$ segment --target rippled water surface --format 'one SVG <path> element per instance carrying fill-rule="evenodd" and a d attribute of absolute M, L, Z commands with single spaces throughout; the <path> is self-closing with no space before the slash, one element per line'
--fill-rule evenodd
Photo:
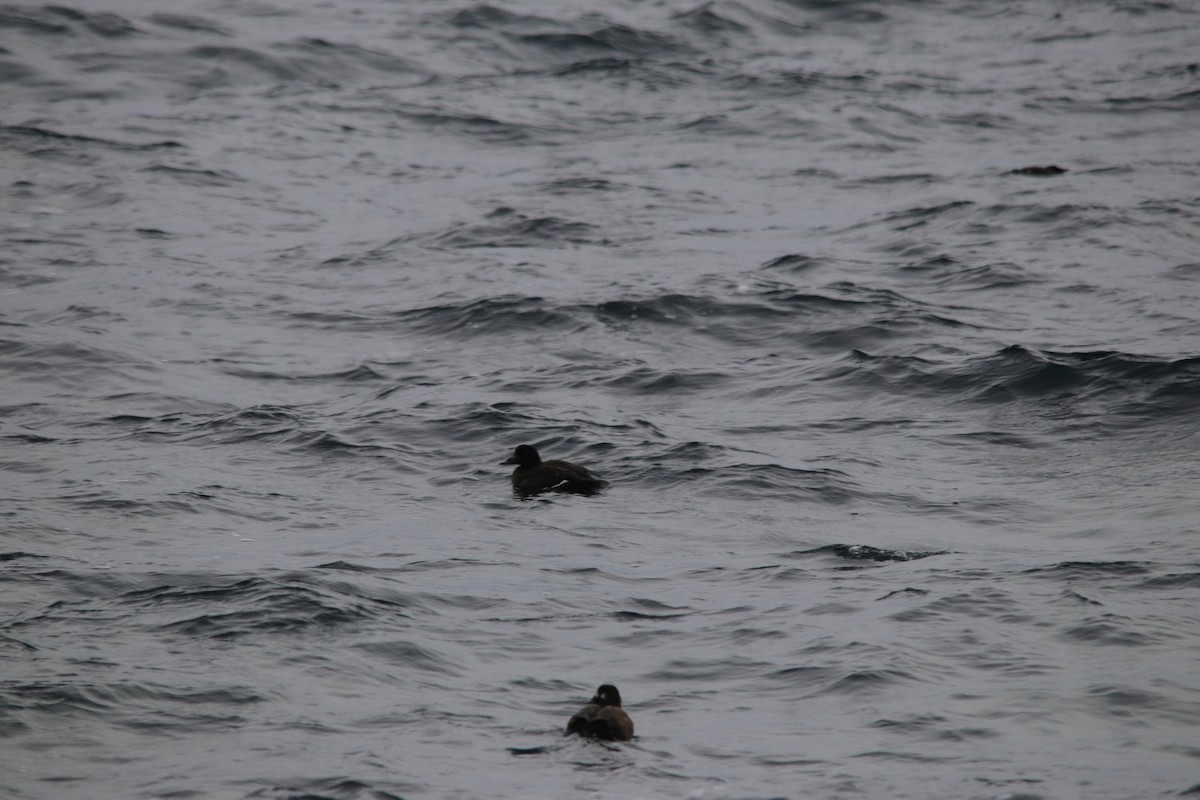
<path fill-rule="evenodd" d="M 877 798 L 1050 800 L 1173 797 L 1200 794 L 1200 305 L 1199 8 L 1187 2 L 823 2 L 819 0 L 548 2 L 99 0 L 92 3 L 0 5 L 0 434 L 3 438 L 0 520 L 0 794 L 7 798 Z M 522 442 L 589 467 L 612 484 L 598 496 L 514 497 L 503 461 Z M 638 735 L 620 746 L 563 738 L 566 720 L 602 682 L 618 684 Z"/>

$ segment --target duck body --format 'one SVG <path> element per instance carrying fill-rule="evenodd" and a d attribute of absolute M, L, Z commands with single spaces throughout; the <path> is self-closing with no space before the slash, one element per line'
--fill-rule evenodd
<path fill-rule="evenodd" d="M 591 701 L 570 718 L 565 735 L 577 734 L 584 737 L 607 741 L 630 741 L 633 737 L 634 726 L 631 719 L 621 707 L 621 700 L 619 692 L 616 687 L 610 684 L 606 684 L 599 687 Z"/>
<path fill-rule="evenodd" d="M 535 447 L 520 444 L 509 459 L 501 463 L 517 465 L 512 474 L 513 491 L 523 495 L 531 495 L 552 491 L 592 494 L 604 487 L 607 483 L 582 466 L 560 460 L 543 461 Z"/>

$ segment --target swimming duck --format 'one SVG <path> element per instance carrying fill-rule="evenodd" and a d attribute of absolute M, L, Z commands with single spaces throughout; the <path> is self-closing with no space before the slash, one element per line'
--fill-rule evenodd
<path fill-rule="evenodd" d="M 619 691 L 614 685 L 604 684 L 599 687 L 591 701 L 572 716 L 567 725 L 566 735 L 577 734 L 586 737 L 609 741 L 627 741 L 632 739 L 634 728 L 632 720 L 621 707 L 621 699 Z"/>
<path fill-rule="evenodd" d="M 607 484 L 584 467 L 561 460 L 543 461 L 535 447 L 528 445 L 519 445 L 512 456 L 501 464 L 517 464 L 512 474 L 513 489 L 519 494 L 530 495 L 550 491 L 560 491 L 587 494 L 594 493 Z"/>

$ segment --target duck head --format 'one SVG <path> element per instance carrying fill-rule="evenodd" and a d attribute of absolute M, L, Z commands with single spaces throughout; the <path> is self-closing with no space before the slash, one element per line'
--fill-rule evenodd
<path fill-rule="evenodd" d="M 520 445 L 515 450 L 512 456 L 501 464 L 506 465 L 518 465 L 524 467 L 536 466 L 542 462 L 541 458 L 537 450 L 533 446 L 527 445 Z"/>
<path fill-rule="evenodd" d="M 619 691 L 614 685 L 608 684 L 604 684 L 599 687 L 591 701 L 595 705 L 603 707 L 610 706 L 621 708 L 621 699 Z"/>

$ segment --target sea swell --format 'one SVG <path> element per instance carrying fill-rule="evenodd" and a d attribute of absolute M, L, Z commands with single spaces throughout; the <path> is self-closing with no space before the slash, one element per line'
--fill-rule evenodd
<path fill-rule="evenodd" d="M 1195 107 L 1194 10 L 1172 3 L 1042 7 L 804 2 L 512 6 L 470 2 L 229 4 L 172 10 L 150 0 L 116 0 L 103 8 L 9 4 L 0 9 L 2 255 L 0 259 L 0 585 L 0 795 L 34 797 L 732 797 L 1125 798 L 1195 793 L 1197 544 L 1194 502 L 1200 362 L 1195 135 L 1181 119 Z M 507 459 L 520 444 L 585 466 L 608 482 L 597 494 L 514 495 Z M 637 737 L 611 746 L 562 736 L 566 721 L 605 682 L 619 685 Z"/>

